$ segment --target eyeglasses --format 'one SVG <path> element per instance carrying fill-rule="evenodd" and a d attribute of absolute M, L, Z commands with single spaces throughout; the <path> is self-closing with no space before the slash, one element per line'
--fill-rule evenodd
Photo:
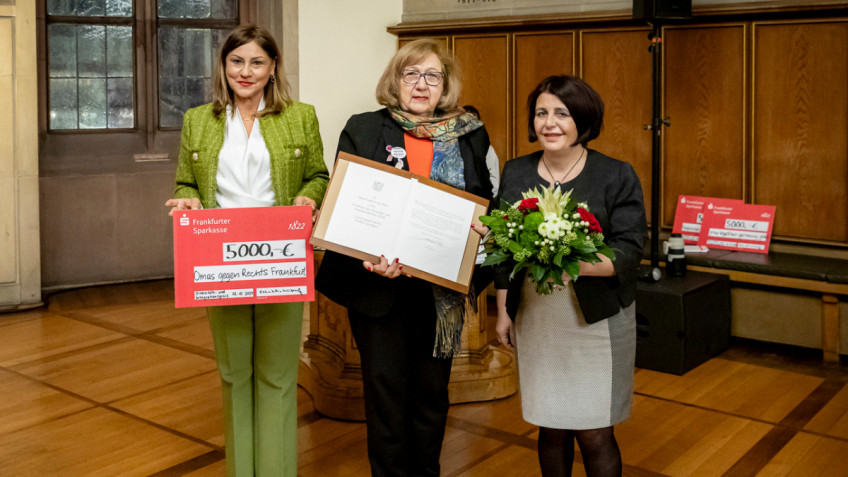
<path fill-rule="evenodd" d="M 403 73 L 402 79 L 405 84 L 413 85 L 418 83 L 421 77 L 424 77 L 426 84 L 430 86 L 438 86 L 443 81 L 443 74 L 439 72 L 430 72 L 422 73 L 415 71 L 407 71 Z"/>

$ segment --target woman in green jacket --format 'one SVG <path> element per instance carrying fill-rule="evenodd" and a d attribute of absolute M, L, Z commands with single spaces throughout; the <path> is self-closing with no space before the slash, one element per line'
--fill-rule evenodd
<path fill-rule="evenodd" d="M 313 107 L 290 99 L 278 48 L 273 38 L 265 29 L 255 26 L 241 26 L 234 30 L 222 44 L 213 78 L 214 101 L 190 110 L 184 116 L 174 198 L 165 202 L 172 212 L 185 209 L 307 205 L 316 210 L 330 179 L 323 158 L 323 148 Z M 219 306 L 207 308 L 224 395 L 226 457 L 228 476 L 292 476 L 297 474 L 296 409 L 297 379 L 302 313 L 302 303 Z"/>

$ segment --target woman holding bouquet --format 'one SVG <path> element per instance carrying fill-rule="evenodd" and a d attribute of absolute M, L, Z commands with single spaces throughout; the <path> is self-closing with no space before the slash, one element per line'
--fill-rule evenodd
<path fill-rule="evenodd" d="M 449 405 L 448 390 L 453 352 L 458 349 L 467 296 L 402 274 L 402 257 L 389 263 L 384 256 L 379 263 L 365 262 L 327 251 L 316 278 L 316 289 L 335 302 L 347 308 L 352 333 L 361 357 L 367 427 L 367 443 L 372 476 L 439 476 L 439 459 Z M 389 63 L 377 85 L 377 101 L 386 108 L 351 116 L 340 136 L 339 150 L 421 175 L 488 199 L 493 195 L 486 163 L 489 139 L 483 123 L 457 106 L 460 86 L 457 65 L 439 42 L 425 39 L 411 42 L 399 49 Z"/>
<path fill-rule="evenodd" d="M 604 107 L 600 96 L 586 83 L 575 76 L 552 76 L 544 79 L 528 97 L 528 130 L 531 143 L 539 139 L 542 150 L 507 162 L 501 175 L 500 198 L 512 204 L 522 199 L 522 194 L 537 187 L 562 190 L 593 213 L 602 232 L 606 244 L 614 251 L 614 260 L 600 254 L 598 263 L 579 262 L 578 280 L 572 281 L 566 272 L 562 277 L 566 287 L 556 287 L 550 295 L 538 295 L 536 285 L 522 270 L 509 280 L 515 263 L 508 261 L 499 266 L 496 276 L 498 319 L 496 327 L 500 343 L 517 349 L 523 414 L 525 420 L 540 427 L 538 446 L 541 469 L 544 476 L 571 476 L 576 438 L 588 476 L 621 476 L 621 457 L 612 426 L 628 418 L 631 412 L 636 339 L 634 302 L 637 277 L 647 230 L 641 185 L 631 165 L 585 147 L 601 133 Z"/>

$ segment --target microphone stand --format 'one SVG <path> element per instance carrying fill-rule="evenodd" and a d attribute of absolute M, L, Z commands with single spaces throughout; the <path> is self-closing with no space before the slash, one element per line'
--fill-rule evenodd
<path fill-rule="evenodd" d="M 668 118 L 662 120 L 661 101 L 662 93 L 661 89 L 662 55 L 662 27 L 656 19 L 652 25 L 652 31 L 648 37 L 651 42 L 649 49 L 652 56 L 652 121 L 650 125 L 646 125 L 646 129 L 650 129 L 652 134 L 652 162 L 651 169 L 652 173 L 651 196 L 651 252 L 650 263 L 651 269 L 644 277 L 650 281 L 658 281 L 661 275 L 658 265 L 659 261 L 660 200 L 661 140 L 661 128 L 670 124 Z"/>

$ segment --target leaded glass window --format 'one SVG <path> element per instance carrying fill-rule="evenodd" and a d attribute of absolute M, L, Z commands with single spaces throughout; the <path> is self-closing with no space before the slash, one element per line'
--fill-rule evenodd
<path fill-rule="evenodd" d="M 229 30 L 170 27 L 160 27 L 158 36 L 159 50 L 159 110 L 160 126 L 164 128 L 181 127 L 183 114 L 187 109 L 208 102 L 212 93 L 212 76 L 218 48 Z"/>
<path fill-rule="evenodd" d="M 162 128 L 181 128 L 183 114 L 187 109 L 209 102 L 212 92 L 212 76 L 218 48 L 228 33 L 236 24 L 238 10 L 236 0 L 158 0 L 158 43 L 159 123 Z M 221 22 L 231 22 L 231 26 L 220 28 Z"/>
<path fill-rule="evenodd" d="M 46 4 L 48 126 L 50 130 L 77 130 L 180 129 L 185 110 L 210 101 L 212 89 L 211 81 L 217 49 L 228 32 L 238 24 L 239 0 L 44 0 Z M 155 21 L 155 37 L 141 42 L 134 28 L 151 21 Z M 149 68 L 144 77 L 138 77 L 136 55 L 146 58 L 157 58 L 156 68 Z M 157 113 L 151 118 L 155 124 L 138 117 L 139 108 L 138 101 L 142 101 L 150 111 Z M 151 83 L 157 95 L 147 94 Z M 143 17 L 155 13 L 155 18 Z"/>
<path fill-rule="evenodd" d="M 51 21 L 47 28 L 48 52 L 49 128 L 54 129 L 125 129 L 135 127 L 135 118 L 133 61 L 132 0 L 48 0 L 47 13 Z"/>

